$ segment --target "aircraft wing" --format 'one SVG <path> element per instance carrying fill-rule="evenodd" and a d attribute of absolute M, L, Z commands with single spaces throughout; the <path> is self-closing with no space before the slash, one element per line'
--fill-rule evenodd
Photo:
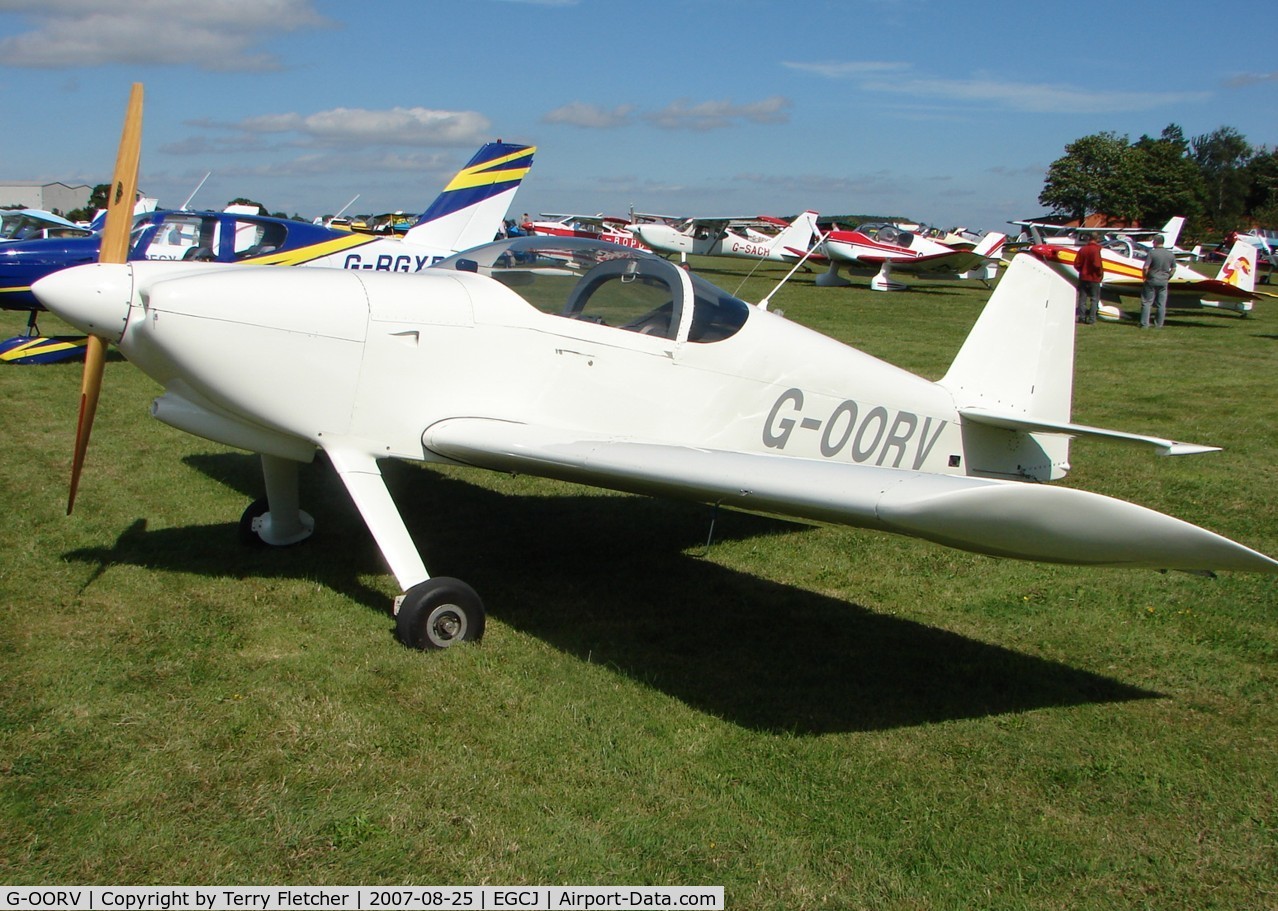
<path fill-rule="evenodd" d="M 1254 289 L 1250 291 L 1220 280 L 1212 278 L 1206 278 L 1201 280 L 1186 282 L 1179 282 L 1172 280 L 1168 285 L 1169 293 L 1182 293 L 1188 290 L 1204 298 L 1213 299 L 1225 298 L 1247 300 L 1255 300 L 1265 297 L 1275 297 L 1274 294 Z"/>
<path fill-rule="evenodd" d="M 710 449 L 600 436 L 497 419 L 469 417 L 440 421 L 426 429 L 421 440 L 428 451 L 456 462 L 506 472 L 525 473 L 632 492 L 717 503 L 752 511 L 900 533 L 988 555 L 1088 565 L 1195 570 L 1211 567 L 1278 572 L 1278 561 L 1196 526 L 1134 504 L 1071 488 L 955 475 L 939 475 L 831 460 L 795 458 L 782 455 Z"/>
<path fill-rule="evenodd" d="M 880 265 L 886 261 L 890 261 L 894 270 L 918 274 L 956 274 L 969 271 L 995 259 L 968 251 L 957 250 L 908 259 L 870 255 L 860 255 L 859 262 L 866 265 Z"/>

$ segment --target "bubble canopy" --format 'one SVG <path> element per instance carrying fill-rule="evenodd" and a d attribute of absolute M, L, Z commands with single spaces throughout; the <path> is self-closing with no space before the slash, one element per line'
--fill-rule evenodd
<path fill-rule="evenodd" d="M 744 324 L 751 310 L 749 305 L 707 281 L 654 254 L 606 242 L 584 239 L 533 236 L 502 240 L 465 251 L 431 267 L 479 273 L 501 282 L 539 311 L 561 317 L 590 322 L 673 342 L 712 343 L 732 337 Z"/>

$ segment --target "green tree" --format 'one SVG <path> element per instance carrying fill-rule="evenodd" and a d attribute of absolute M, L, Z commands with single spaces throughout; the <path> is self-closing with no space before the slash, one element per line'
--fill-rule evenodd
<path fill-rule="evenodd" d="M 1039 202 L 1055 211 L 1081 220 L 1090 213 L 1101 212 L 1123 219 L 1135 219 L 1138 215 L 1139 176 L 1135 171 L 1140 162 L 1131 154 L 1127 138 L 1111 132 L 1104 132 L 1083 137 L 1067 145 L 1063 156 L 1051 164 Z"/>
<path fill-rule="evenodd" d="M 1179 125 L 1169 124 L 1157 140 L 1143 135 L 1132 147 L 1130 152 L 1134 159 L 1133 168 L 1138 175 L 1137 200 L 1138 219 L 1143 226 L 1158 227 L 1177 215 L 1186 217 L 1191 234 L 1200 230 L 1203 210 L 1201 174 Z"/>
<path fill-rule="evenodd" d="M 266 214 L 267 208 L 258 202 L 242 197 L 238 197 L 228 202 L 228 206 L 234 205 L 253 206 L 257 207 L 259 214 Z"/>
<path fill-rule="evenodd" d="M 1252 147 L 1235 128 L 1221 127 L 1211 133 L 1195 137 L 1192 141 L 1193 156 L 1200 172 L 1202 183 L 1202 202 L 1209 223 L 1217 232 L 1224 232 L 1244 226 L 1250 177 L 1247 167 L 1253 155 Z"/>
<path fill-rule="evenodd" d="M 85 208 L 71 210 L 64 216 L 73 221 L 90 221 L 98 210 L 107 208 L 111 184 L 97 184 L 91 192 Z"/>
<path fill-rule="evenodd" d="M 1278 227 L 1278 149 L 1262 149 L 1255 153 L 1248 165 L 1248 180 L 1250 188 L 1247 199 L 1247 212 L 1255 222 L 1264 227 Z"/>

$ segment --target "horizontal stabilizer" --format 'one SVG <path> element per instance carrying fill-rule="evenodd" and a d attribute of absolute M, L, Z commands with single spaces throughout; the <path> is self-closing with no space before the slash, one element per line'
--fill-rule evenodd
<path fill-rule="evenodd" d="M 1023 433 L 1043 432 L 1064 434 L 1073 437 L 1092 437 L 1155 447 L 1159 455 L 1186 455 L 1220 451 L 1220 447 L 1206 446 L 1078 424 L 1025 418 L 1020 416 L 1001 414 L 981 409 L 959 409 L 964 420 Z"/>
<path fill-rule="evenodd" d="M 905 534 L 983 554 L 1054 563 L 1205 571 L 1238 570 L 1278 573 L 1278 561 L 1202 528 L 1124 501 L 1069 488 L 965 476 L 930 474 L 842 462 L 594 437 L 578 432 L 482 418 L 457 418 L 439 422 L 426 429 L 421 441 L 429 452 L 457 462 L 503 471 L 520 472 L 633 492 L 719 503 L 747 510 Z"/>

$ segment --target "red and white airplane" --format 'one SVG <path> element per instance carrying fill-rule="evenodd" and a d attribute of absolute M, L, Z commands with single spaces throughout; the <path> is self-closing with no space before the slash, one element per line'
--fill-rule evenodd
<path fill-rule="evenodd" d="M 1179 262 L 1168 284 L 1169 305 L 1176 308 L 1203 307 L 1234 310 L 1244 317 L 1252 311 L 1256 299 L 1264 295 L 1255 291 L 1256 248 L 1242 240 L 1236 242 L 1216 278 L 1211 278 Z M 1104 275 L 1101 288 L 1117 295 L 1139 295 L 1143 283 L 1143 269 L 1147 251 L 1138 249 L 1135 256 L 1126 256 L 1110 247 L 1101 247 Z M 1036 244 L 1030 250 L 1039 258 L 1064 265 L 1070 278 L 1077 281 L 1077 272 L 1074 265 L 1078 252 L 1077 246 L 1059 244 Z M 1121 317 L 1117 308 L 1102 306 L 1101 315 L 1113 319 Z"/>
<path fill-rule="evenodd" d="M 581 238 L 604 241 L 635 249 L 648 249 L 645 245 L 633 232 L 633 226 L 629 219 L 615 216 L 542 213 L 541 221 L 526 221 L 519 226 L 529 234 L 543 236 Z"/>
<path fill-rule="evenodd" d="M 865 223 L 852 230 L 835 230 L 826 235 L 821 247 L 830 264 L 828 271 L 815 280 L 818 286 L 844 286 L 851 283 L 839 275 L 840 267 L 862 273 L 873 271 L 870 288 L 879 291 L 898 291 L 908 289 L 907 285 L 891 278 L 893 270 L 903 271 L 923 278 L 942 279 L 972 278 L 991 280 L 997 268 L 999 253 L 1006 239 L 1004 234 L 993 232 L 986 234 L 974 248 L 969 250 L 956 249 L 890 223 Z"/>
<path fill-rule="evenodd" d="M 794 263 L 805 257 L 820 234 L 816 226 L 817 212 L 808 209 L 788 223 L 780 219 L 764 216 L 750 218 L 730 217 L 692 217 L 674 225 L 658 222 L 631 224 L 631 231 L 637 235 L 655 252 L 667 255 L 678 254 L 683 262 L 688 255 L 722 256 Z"/>

